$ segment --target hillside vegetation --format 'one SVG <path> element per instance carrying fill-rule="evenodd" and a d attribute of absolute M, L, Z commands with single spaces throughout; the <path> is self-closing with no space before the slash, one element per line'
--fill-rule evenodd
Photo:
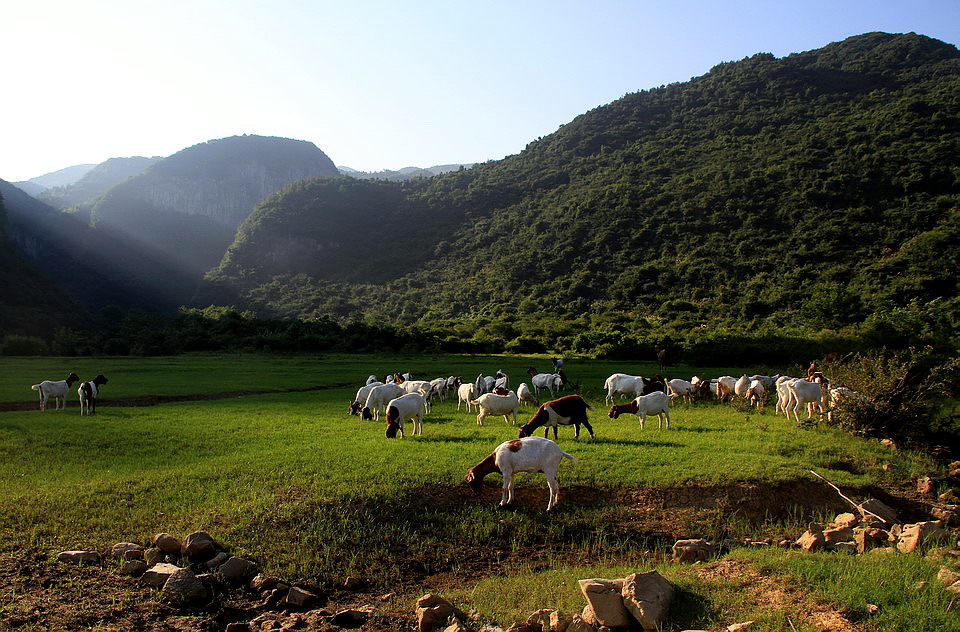
<path fill-rule="evenodd" d="M 619 312 L 638 322 L 666 320 L 690 328 L 719 321 L 831 330 L 881 320 L 897 309 L 931 310 L 955 324 L 960 230 L 960 54 L 955 47 L 920 35 L 871 33 L 780 59 L 766 53 L 717 66 L 701 78 L 628 95 L 576 118 L 553 134 L 530 143 L 521 154 L 432 178 L 395 183 L 329 179 L 297 182 L 267 200 L 245 221 L 211 280 L 206 297 L 233 300 L 264 315 L 309 317 L 323 314 L 385 319 L 395 322 L 548 313 L 566 317 Z"/>

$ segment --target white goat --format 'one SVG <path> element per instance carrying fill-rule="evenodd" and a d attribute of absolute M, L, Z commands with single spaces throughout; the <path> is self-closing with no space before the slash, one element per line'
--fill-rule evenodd
<path fill-rule="evenodd" d="M 385 408 L 386 404 L 393 399 L 405 394 L 401 384 L 390 384 L 383 384 L 374 386 L 369 392 L 365 400 L 364 406 L 361 412 L 361 418 L 365 420 L 379 420 L 381 409 Z"/>
<path fill-rule="evenodd" d="M 507 423 L 510 423 L 510 415 L 512 414 L 513 420 L 513 424 L 516 425 L 516 418 L 519 405 L 519 400 L 517 394 L 513 391 L 509 391 L 508 395 L 498 395 L 494 393 L 486 393 L 469 403 L 479 406 L 480 413 L 477 416 L 477 425 L 483 425 L 484 417 L 502 415 Z"/>
<path fill-rule="evenodd" d="M 826 380 L 821 375 L 815 381 L 799 380 L 787 382 L 787 387 L 790 398 L 787 404 L 787 418 L 789 419 L 791 409 L 797 423 L 800 423 L 798 412 L 801 406 L 807 405 L 808 419 L 812 418 L 814 407 L 818 408 L 821 414 L 827 410 L 826 401 L 827 397 Z"/>
<path fill-rule="evenodd" d="M 422 427 L 423 419 L 426 413 L 426 401 L 421 393 L 408 393 L 388 402 L 386 409 L 386 438 L 395 438 L 398 432 L 403 439 L 404 435 L 404 422 L 409 420 L 414 422 L 414 435 L 422 435 Z"/>
<path fill-rule="evenodd" d="M 734 388 L 734 392 L 736 396 L 743 398 L 747 398 L 747 391 L 750 389 L 751 381 L 744 373 L 736 382 Z"/>
<path fill-rule="evenodd" d="M 694 382 L 680 379 L 672 379 L 667 382 L 668 393 L 672 399 L 674 397 L 679 397 L 688 403 L 692 403 L 694 388 Z"/>
<path fill-rule="evenodd" d="M 80 380 L 76 373 L 69 372 L 65 380 L 57 381 L 46 380 L 31 386 L 31 389 L 39 392 L 40 410 L 45 411 L 48 402 L 51 397 L 54 399 L 55 409 L 65 408 L 66 396 L 72 385 Z"/>
<path fill-rule="evenodd" d="M 827 415 L 828 421 L 833 422 L 834 411 L 849 405 L 853 402 L 864 402 L 868 401 L 866 397 L 847 387 L 839 386 L 841 387 L 830 387 L 828 396 L 830 405 Z"/>
<path fill-rule="evenodd" d="M 475 384 L 471 383 L 463 383 L 458 389 L 458 410 L 459 412 L 461 403 L 466 403 L 467 412 L 471 412 L 471 400 L 475 400 L 478 395 Z"/>
<path fill-rule="evenodd" d="M 366 385 L 368 385 L 372 384 L 376 382 L 380 382 L 376 375 L 369 375 L 366 381 Z"/>
<path fill-rule="evenodd" d="M 608 404 L 613 404 L 617 394 L 625 395 L 629 395 L 635 398 L 642 394 L 643 384 L 640 376 L 636 376 L 620 373 L 614 373 L 607 378 L 604 383 L 604 387 L 607 391 L 607 395 L 604 402 Z"/>
<path fill-rule="evenodd" d="M 520 383 L 516 391 L 521 404 L 525 403 L 529 403 L 535 406 L 539 407 L 539 401 L 530 390 L 526 383 Z"/>
<path fill-rule="evenodd" d="M 636 414 L 640 420 L 641 430 L 644 429 L 646 416 L 656 414 L 658 418 L 658 429 L 662 429 L 665 425 L 668 430 L 670 423 L 669 412 L 670 396 L 661 391 L 656 391 L 646 395 L 640 396 L 627 405 L 612 405 L 608 416 L 615 419 L 621 414 L 628 413 Z"/>
<path fill-rule="evenodd" d="M 503 442 L 488 456 L 468 471 L 464 479 L 475 493 L 479 494 L 482 489 L 483 478 L 488 474 L 499 471 L 503 477 L 502 496 L 499 506 L 504 506 L 512 502 L 515 476 L 516 472 L 543 472 L 546 476 L 549 492 L 547 511 L 551 511 L 557 504 L 559 499 L 559 486 L 556 477 L 560 462 L 564 457 L 576 465 L 577 459 L 559 448 L 556 443 L 548 439 L 537 437 L 527 437 Z"/>
<path fill-rule="evenodd" d="M 558 374 L 548 374 L 541 373 L 531 376 L 531 384 L 534 389 L 535 394 L 538 398 L 540 389 L 547 389 L 550 393 L 553 398 L 557 392 L 561 390 L 563 383 L 562 377 Z"/>
<path fill-rule="evenodd" d="M 377 386 L 384 384 L 375 379 L 373 382 L 369 382 L 358 390 L 354 399 L 348 407 L 348 414 L 353 415 L 359 415 L 362 407 L 363 407 L 371 390 Z"/>
<path fill-rule="evenodd" d="M 762 407 L 765 401 L 765 395 L 766 389 L 763 382 L 758 379 L 752 379 L 746 392 L 745 397 L 750 403 L 752 405 L 756 406 L 758 409 Z"/>
<path fill-rule="evenodd" d="M 731 376 L 722 376 L 717 379 L 717 388 L 716 395 L 721 402 L 727 401 L 728 399 L 732 398 L 735 393 L 737 380 Z"/>

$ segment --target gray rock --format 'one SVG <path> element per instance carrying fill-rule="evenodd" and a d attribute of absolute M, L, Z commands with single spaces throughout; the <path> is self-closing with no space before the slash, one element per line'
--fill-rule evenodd
<path fill-rule="evenodd" d="M 159 563 L 147 569 L 140 578 L 140 582 L 141 586 L 157 588 L 161 588 L 171 576 L 182 569 L 176 565 L 165 563 Z"/>
<path fill-rule="evenodd" d="M 365 623 L 369 617 L 369 613 L 365 611 L 353 609 L 347 609 L 336 612 L 330 619 L 330 623 L 338 627 L 345 627 L 350 628 L 359 627 Z"/>
<path fill-rule="evenodd" d="M 717 546 L 704 539 L 683 539 L 676 542 L 672 548 L 672 554 L 675 561 L 691 563 L 696 562 L 705 562 L 715 555 L 717 551 Z"/>
<path fill-rule="evenodd" d="M 221 565 L 229 559 L 230 559 L 230 555 L 226 552 L 220 551 L 214 557 L 209 560 L 205 561 L 205 566 L 209 569 L 213 569 Z"/>
<path fill-rule="evenodd" d="M 257 567 L 254 562 L 234 556 L 230 558 L 219 567 L 217 571 L 226 581 L 239 583 L 246 581 L 257 574 Z"/>
<path fill-rule="evenodd" d="M 154 545 L 165 553 L 175 553 L 179 554 L 182 545 L 179 539 L 166 533 L 155 534 L 153 541 Z"/>
<path fill-rule="evenodd" d="M 646 630 L 658 630 L 662 628 L 667 617 L 674 593 L 672 585 L 654 569 L 645 573 L 634 573 L 626 577 L 622 590 L 623 604 L 630 613 L 641 625 Z"/>
<path fill-rule="evenodd" d="M 190 569 L 180 569 L 169 577 L 163 586 L 161 594 L 163 600 L 169 603 L 176 604 L 206 602 L 209 597 L 206 586 L 196 576 Z"/>
<path fill-rule="evenodd" d="M 317 595 L 305 589 L 294 586 L 289 589 L 284 599 L 285 603 L 292 606 L 300 608 L 304 607 L 317 600 L 318 599 Z"/>
<path fill-rule="evenodd" d="M 622 579 L 612 580 L 597 578 L 578 580 L 581 590 L 588 602 L 589 607 L 597 623 L 610 627 L 626 627 L 630 621 L 630 616 L 624 604 L 621 594 L 625 581 Z M 585 615 L 584 619 L 589 620 Z"/>
<path fill-rule="evenodd" d="M 898 550 L 903 553 L 910 553 L 917 549 L 920 545 L 943 541 L 949 538 L 949 534 L 942 526 L 941 521 L 925 521 L 904 526 L 899 538 L 897 545 Z"/>
<path fill-rule="evenodd" d="M 213 538 L 206 531 L 197 531 L 189 535 L 183 540 L 180 552 L 184 557 L 188 557 L 193 561 L 207 561 L 215 556 L 219 548 Z"/>
<path fill-rule="evenodd" d="M 161 549 L 157 547 L 153 547 L 145 550 L 144 553 L 143 558 L 146 563 L 151 566 L 160 563 L 165 557 L 165 552 Z"/>
<path fill-rule="evenodd" d="M 57 560 L 62 563 L 75 565 L 86 564 L 98 564 L 102 561 L 99 553 L 95 551 L 90 551 L 74 550 L 60 552 L 57 556 Z"/>
<path fill-rule="evenodd" d="M 142 558 L 143 546 L 135 543 L 125 542 L 113 544 L 110 554 L 110 557 L 114 559 L 138 559 L 126 557 L 127 552 L 139 552 L 141 558 Z"/>
<path fill-rule="evenodd" d="M 133 560 L 129 560 L 124 563 L 121 569 L 121 573 L 125 575 L 136 577 L 142 576 L 143 573 L 148 569 L 148 565 L 142 560 L 135 559 Z"/>
<path fill-rule="evenodd" d="M 466 615 L 446 600 L 436 595 L 428 593 L 417 600 L 416 613 L 419 632 L 431 632 L 442 627 L 447 627 L 451 616 L 460 621 L 467 621 Z"/>

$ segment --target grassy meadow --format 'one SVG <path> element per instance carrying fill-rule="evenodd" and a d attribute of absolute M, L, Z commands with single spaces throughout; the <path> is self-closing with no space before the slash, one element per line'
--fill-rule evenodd
<path fill-rule="evenodd" d="M 798 536 L 810 518 L 831 519 L 834 508 L 812 509 L 789 495 L 799 482 L 811 489 L 825 487 L 810 475 L 811 468 L 856 496 L 856 490 L 929 472 L 935 466 L 921 455 L 891 452 L 877 442 L 857 439 L 823 425 L 801 428 L 773 414 L 773 403 L 761 414 L 736 405 L 675 405 L 670 430 L 658 430 L 654 417 L 641 432 L 636 416 L 607 419 L 601 383 L 612 371 L 655 375 L 655 364 L 569 360 L 565 371 L 591 405 L 596 440 L 562 427 L 558 443 L 580 461 L 560 467 L 560 505 L 546 515 L 547 489 L 542 475 L 519 475 L 514 508 L 498 510 L 500 476 L 492 475 L 479 499 L 461 484 L 465 471 L 517 432 L 499 417 L 477 426 L 474 413 L 458 412 L 455 398 L 436 404 L 424 423 L 424 436 L 387 440 L 382 423 L 347 416 L 347 406 L 368 375 L 409 370 L 422 379 L 461 374 L 465 381 L 503 369 L 516 387 L 530 364 L 545 372 L 551 366 L 547 358 L 502 356 L 274 356 L 239 354 L 141 358 L 0 358 L 0 403 L 35 400 L 30 384 L 76 372 L 85 380 L 100 372 L 108 376 L 95 417 L 81 417 L 74 395 L 65 410 L 0 412 L 0 548 L 51 551 L 80 548 L 104 549 L 118 541 L 146 541 L 161 530 L 182 536 L 203 528 L 236 553 L 251 556 L 268 572 L 325 586 L 356 574 L 387 591 L 416 597 L 434 585 L 463 607 L 506 624 L 540 607 L 583 606 L 575 578 L 619 575 L 656 566 L 680 587 L 685 616 L 704 625 L 741 616 L 764 623 L 756 629 L 783 629 L 782 622 L 737 590 L 662 560 L 663 547 L 680 537 Z M 814 589 L 850 572 L 833 568 L 840 556 L 825 556 L 818 571 L 790 561 L 796 553 L 737 551 L 737 556 Z M 743 488 L 782 490 L 779 506 L 743 511 L 728 491 Z M 199 394 L 231 393 L 230 397 L 139 407 L 111 405 L 122 398 Z M 692 488 L 696 493 L 666 522 L 641 499 L 666 506 Z M 907 614 L 867 629 L 912 629 Z M 909 575 L 933 579 L 937 568 L 921 564 Z M 732 368 L 699 371 L 702 378 L 745 372 Z M 689 379 L 697 370 L 676 366 L 667 376 Z M 855 607 L 863 592 L 843 598 Z M 522 424 L 533 411 L 527 407 L 518 418 Z M 832 489 L 822 495 L 838 503 Z"/>

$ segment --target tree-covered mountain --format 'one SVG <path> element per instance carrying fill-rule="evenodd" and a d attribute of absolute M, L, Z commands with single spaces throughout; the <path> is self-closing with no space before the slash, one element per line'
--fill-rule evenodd
<path fill-rule="evenodd" d="M 218 268 L 211 273 L 204 297 L 230 298 L 265 315 L 310 316 L 329 314 L 401 321 L 534 312 L 567 315 L 621 312 L 697 325 L 717 320 L 839 328 L 908 304 L 956 298 L 960 244 L 960 54 L 954 46 L 916 34 L 870 33 L 779 59 L 767 53 L 716 66 L 700 78 L 631 94 L 584 114 L 514 156 L 438 176 L 399 183 L 337 179 L 296 182 L 263 202 L 243 224 Z M 957 318 L 954 299 L 945 315 Z"/>
<path fill-rule="evenodd" d="M 161 157 L 138 157 L 112 158 L 97 165 L 88 171 L 77 181 L 67 185 L 48 188 L 39 193 L 27 192 L 54 207 L 62 209 L 77 205 L 101 196 L 114 186 L 133 176 L 143 173 L 145 169 L 162 159 Z"/>
<path fill-rule="evenodd" d="M 414 178 L 418 178 L 431 177 L 435 175 L 472 167 L 473 163 L 468 164 L 458 164 L 438 165 L 426 168 L 412 167 L 406 167 L 396 170 L 386 170 L 374 172 L 366 172 L 360 171 L 344 166 L 338 166 L 339 172 L 344 175 L 360 179 L 372 179 L 398 181 L 402 181 Z"/>
<path fill-rule="evenodd" d="M 96 166 L 95 164 L 81 164 L 68 167 L 32 178 L 27 181 L 15 182 L 14 185 L 31 195 L 37 194 L 47 189 L 56 187 L 69 186 L 80 180 L 84 175 Z"/>

